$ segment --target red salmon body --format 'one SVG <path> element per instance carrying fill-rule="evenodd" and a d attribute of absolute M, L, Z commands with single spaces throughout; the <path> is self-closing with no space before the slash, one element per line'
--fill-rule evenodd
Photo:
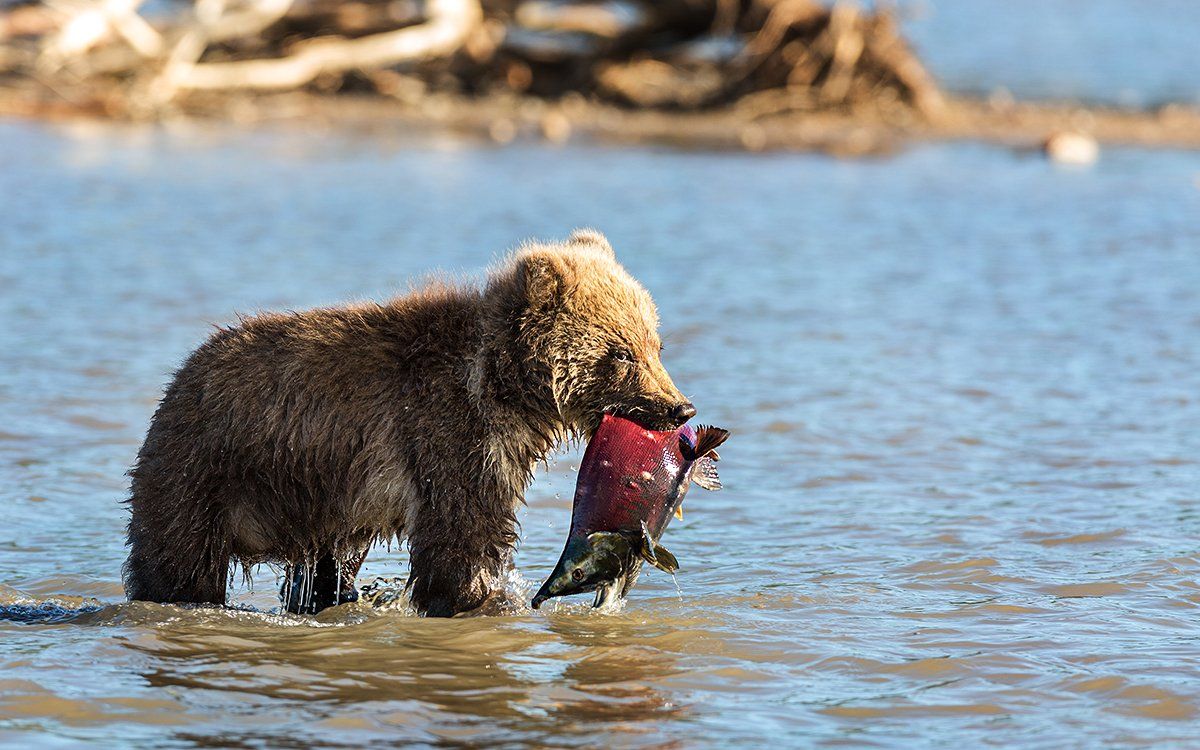
<path fill-rule="evenodd" d="M 718 457 L 715 450 L 728 436 L 728 431 L 716 427 L 682 428 L 664 431 L 649 430 L 628 419 L 606 414 L 588 445 L 580 467 L 573 504 L 571 529 L 557 566 L 532 600 L 534 609 L 551 597 L 596 591 L 595 607 L 624 596 L 635 582 L 644 560 L 670 573 L 677 569 L 678 560 L 657 542 L 673 515 L 680 511 L 683 500 L 692 481 L 711 491 L 721 487 L 714 465 Z"/>
<path fill-rule="evenodd" d="M 662 533 L 688 486 L 687 470 L 691 462 L 684 458 L 681 439 L 695 447 L 695 430 L 688 425 L 676 430 L 659 431 L 646 429 L 631 420 L 606 414 L 586 450 L 580 468 L 574 500 L 570 537 L 584 536 L 596 531 L 639 530 L 643 521 L 655 539 Z"/>

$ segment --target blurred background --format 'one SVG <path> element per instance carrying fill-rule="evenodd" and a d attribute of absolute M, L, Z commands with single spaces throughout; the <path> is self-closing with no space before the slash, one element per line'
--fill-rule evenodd
<path fill-rule="evenodd" d="M 1197 656 L 1200 333 L 1200 138 L 1194 3 L 932 1 L 858 6 L 800 2 L 496 2 L 321 0 L 173 3 L 108 0 L 0 5 L 0 194 L 7 198 L 0 228 L 0 743 L 52 747 L 717 746 L 733 743 L 868 746 L 1193 747 L 1200 741 Z M 386 299 L 438 269 L 470 280 L 526 237 L 562 238 L 578 225 L 600 228 L 660 305 L 667 368 L 707 422 L 733 430 L 721 460 L 722 493 L 691 492 L 686 515 L 665 534 L 682 567 L 675 580 L 649 570 L 619 613 L 593 613 L 582 599 L 499 617 L 436 621 L 411 617 L 402 600 L 383 610 L 355 604 L 308 618 L 279 614 L 276 569 L 232 580 L 230 610 L 125 603 L 120 582 L 128 470 L 169 374 L 212 330 L 244 313 Z M 567 531 L 579 452 L 566 450 L 540 471 L 528 493 L 512 591 L 526 596 L 552 568 Z M 400 590 L 407 563 L 402 543 L 374 549 L 358 583 Z"/>

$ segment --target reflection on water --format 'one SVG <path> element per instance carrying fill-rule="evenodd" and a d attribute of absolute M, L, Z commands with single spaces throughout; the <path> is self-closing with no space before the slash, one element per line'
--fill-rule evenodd
<path fill-rule="evenodd" d="M 15 203 L 0 231 L 0 742 L 97 740 L 108 746 L 354 746 L 376 743 L 671 747 L 762 743 L 1115 745 L 1200 742 L 1200 674 L 1196 673 L 1198 432 L 1200 155 L 1115 150 L 1091 170 L 1066 170 L 1000 150 L 962 145 L 920 149 L 886 161 L 843 163 L 816 156 L 708 154 L 521 146 L 498 150 L 459 140 L 276 131 L 56 129 L 0 124 L 0 192 Z M 276 576 L 265 568 L 236 592 L 237 610 L 121 603 L 125 476 L 167 374 L 209 329 L 238 311 L 309 306 L 386 293 L 434 267 L 475 272 L 518 238 L 600 226 L 661 304 L 668 367 L 708 420 L 735 430 L 723 458 L 724 493 L 691 495 L 688 516 L 669 531 L 681 564 L 681 600 L 670 578 L 649 570 L 622 611 L 596 614 L 582 600 L 498 617 L 432 622 L 354 604 L 309 619 L 273 614 Z M 530 490 L 515 590 L 524 593 L 552 567 L 567 528 L 576 454 L 555 461 Z M 362 579 L 402 574 L 404 552 L 378 548 Z"/>

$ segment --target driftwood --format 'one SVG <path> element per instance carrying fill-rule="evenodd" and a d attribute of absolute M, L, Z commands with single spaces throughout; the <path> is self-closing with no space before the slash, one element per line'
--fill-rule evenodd
<path fill-rule="evenodd" d="M 744 108 L 749 115 L 795 110 L 873 108 L 935 119 L 944 106 L 939 88 L 909 49 L 889 14 L 842 3 L 827 6 L 812 0 L 272 0 L 199 0 L 173 7 L 178 12 L 152 18 L 141 13 L 141 0 L 25 0 L 0 11 L 0 88 L 22 86 L 44 96 L 79 103 L 102 101 L 104 111 L 149 116 L 185 103 L 197 92 L 280 91 L 316 87 L 323 91 L 370 90 L 415 104 L 430 91 L 472 96 L 511 92 L 553 98 L 571 93 L 633 107 L 687 110 L 728 106 Z"/>
<path fill-rule="evenodd" d="M 42 50 L 40 62 L 43 69 L 54 69 L 63 64 L 88 53 L 93 47 L 117 35 L 135 51 L 145 57 L 153 57 L 161 54 L 163 47 L 161 35 L 136 13 L 143 0 L 102 0 L 95 3 L 76 5 L 66 21 L 46 42 Z"/>
<path fill-rule="evenodd" d="M 463 44 L 468 34 L 474 31 L 483 17 L 477 0 L 431 0 L 428 4 L 428 21 L 419 25 L 353 39 L 319 37 L 296 44 L 291 53 L 283 58 L 193 64 L 173 82 L 176 87 L 182 89 L 291 89 L 307 84 L 323 73 L 340 73 L 353 69 L 368 69 L 386 67 L 401 62 L 442 57 L 456 52 Z"/>

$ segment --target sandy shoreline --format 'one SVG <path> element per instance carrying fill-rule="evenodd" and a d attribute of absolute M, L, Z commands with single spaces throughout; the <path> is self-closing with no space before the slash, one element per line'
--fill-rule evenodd
<path fill-rule="evenodd" d="M 445 95 L 428 96 L 413 104 L 375 95 L 292 93 L 278 95 L 196 98 L 180 109 L 176 118 L 232 122 L 242 124 L 299 121 L 331 127 L 390 130 L 397 127 L 449 131 L 477 135 L 501 143 L 522 139 L 666 145 L 680 148 L 763 151 L 768 150 L 819 151 L 841 156 L 882 155 L 918 142 L 969 140 L 1017 148 L 1038 148 L 1050 134 L 1079 131 L 1093 136 L 1100 144 L 1200 150 L 1200 109 L 1172 105 L 1152 111 L 1052 102 L 992 102 L 963 97 L 948 97 L 943 115 L 933 120 L 907 112 L 889 113 L 821 111 L 766 114 L 741 106 L 698 112 L 635 110 L 591 102 L 579 97 L 553 102 L 534 98 L 506 97 L 469 98 Z M 114 119 L 97 106 L 77 107 L 9 91 L 0 93 L 0 117 L 42 119 Z"/>

